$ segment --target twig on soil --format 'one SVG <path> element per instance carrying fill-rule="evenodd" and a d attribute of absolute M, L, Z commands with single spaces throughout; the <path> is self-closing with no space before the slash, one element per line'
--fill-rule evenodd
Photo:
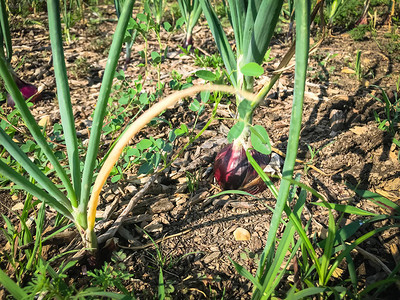
<path fill-rule="evenodd" d="M 372 261 L 380 266 L 383 270 L 383 271 L 389 275 L 393 272 L 378 258 L 378 257 L 371 253 L 363 249 L 358 246 L 356 246 L 355 250 L 359 252 L 361 254 L 366 258 Z M 350 243 L 346 243 L 349 244 L 350 246 Z"/>
<path fill-rule="evenodd" d="M 148 243 L 144 245 L 138 246 L 130 246 L 132 247 L 127 246 L 123 246 L 118 244 L 118 247 L 123 248 L 121 249 L 138 250 L 142 250 L 151 247 L 156 245 L 154 244 L 158 244 L 168 239 L 179 236 L 183 235 L 191 231 L 191 229 L 188 229 L 181 232 L 164 237 L 158 239 L 153 242 Z"/>
<path fill-rule="evenodd" d="M 98 243 L 100 244 L 113 237 L 123 223 L 124 219 L 128 213 L 132 211 L 133 208 L 137 203 L 143 196 L 147 191 L 151 185 L 155 180 L 158 176 L 158 174 L 157 173 L 150 177 L 150 178 L 139 192 L 137 192 L 135 196 L 131 198 L 131 199 L 127 206 L 126 207 L 117 219 L 113 224 L 107 231 L 107 232 L 103 234 L 98 237 Z"/>

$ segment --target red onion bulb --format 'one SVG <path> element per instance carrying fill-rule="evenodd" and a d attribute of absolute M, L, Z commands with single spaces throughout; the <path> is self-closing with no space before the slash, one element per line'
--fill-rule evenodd
<path fill-rule="evenodd" d="M 235 142 L 226 146 L 217 154 L 214 165 L 214 176 L 220 187 L 224 190 L 238 189 L 243 190 L 252 194 L 256 194 L 265 190 L 266 186 L 265 184 L 248 160 L 246 155 L 246 151 L 242 144 Z M 270 155 L 266 155 L 251 149 L 251 154 L 252 156 L 263 170 L 267 166 L 270 161 Z"/>
<path fill-rule="evenodd" d="M 42 97 L 41 93 L 38 93 L 38 89 L 35 85 L 25 82 L 18 78 L 15 78 L 16 83 L 24 99 L 26 100 L 32 97 L 31 102 L 35 102 L 40 101 Z M 7 105 L 13 108 L 15 105 L 15 103 L 10 94 L 8 94 L 7 97 Z"/>

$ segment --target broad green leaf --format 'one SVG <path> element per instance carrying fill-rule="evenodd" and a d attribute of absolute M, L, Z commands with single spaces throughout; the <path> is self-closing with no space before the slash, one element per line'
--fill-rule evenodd
<path fill-rule="evenodd" d="M 137 14 L 137 19 L 141 22 L 147 23 L 147 15 L 143 14 L 144 13 L 141 13 Z"/>
<path fill-rule="evenodd" d="M 196 75 L 196 76 L 207 81 L 211 81 L 211 82 L 216 80 L 217 78 L 217 77 L 213 72 L 206 70 L 199 70 L 195 73 Z"/>
<path fill-rule="evenodd" d="M 197 112 L 200 108 L 201 106 L 198 100 L 197 99 L 193 99 L 192 103 L 190 103 L 189 108 L 191 110 L 195 112 Z"/>
<path fill-rule="evenodd" d="M 264 73 L 264 69 L 258 63 L 252 62 L 247 63 L 247 64 L 240 68 L 241 73 L 247 76 L 252 76 L 256 77 L 260 76 Z"/>
<path fill-rule="evenodd" d="M 231 128 L 227 136 L 227 138 L 230 144 L 234 139 L 238 138 L 243 131 L 245 126 L 245 122 L 243 121 L 239 121 Z"/>
<path fill-rule="evenodd" d="M 143 93 L 142 94 L 141 93 L 139 97 L 139 101 L 142 105 L 146 105 L 150 102 L 149 101 L 147 93 Z"/>
<path fill-rule="evenodd" d="M 129 95 L 125 94 L 118 100 L 118 102 L 119 104 L 124 105 L 128 104 L 130 99 Z"/>
<path fill-rule="evenodd" d="M 146 162 L 140 166 L 138 171 L 138 175 L 145 174 L 145 175 L 152 171 L 153 169 L 153 165 L 151 163 L 147 162 Z"/>
<path fill-rule="evenodd" d="M 188 129 L 186 125 L 185 124 L 181 124 L 180 128 L 175 129 L 175 134 L 178 136 L 188 133 Z"/>
<path fill-rule="evenodd" d="M 251 134 L 250 139 L 251 137 L 251 143 L 254 149 L 263 154 L 268 155 L 271 153 L 271 146 L 269 137 L 267 132 L 263 126 L 259 125 L 254 125 L 254 126 L 250 128 Z"/>
<path fill-rule="evenodd" d="M 163 25 L 164 29 L 168 32 L 171 30 L 172 26 L 169 22 L 164 22 Z"/>
<path fill-rule="evenodd" d="M 29 140 L 24 144 L 20 146 L 22 147 L 20 147 L 23 152 L 26 153 L 34 151 L 36 147 L 36 145 L 33 141 Z"/>
<path fill-rule="evenodd" d="M 142 140 L 136 145 L 137 149 L 140 149 L 138 150 L 142 151 L 151 147 L 153 143 L 148 139 L 144 139 Z"/>
<path fill-rule="evenodd" d="M 201 99 L 201 100 L 203 103 L 207 103 L 209 101 L 210 95 L 211 93 L 208 91 L 203 91 L 200 93 Z"/>
<path fill-rule="evenodd" d="M 155 51 L 152 51 L 151 53 L 151 57 L 154 63 L 159 63 L 161 61 L 161 57 L 159 53 Z"/>
<path fill-rule="evenodd" d="M 111 182 L 114 183 L 118 182 L 120 179 L 121 181 L 122 175 L 116 175 L 111 178 Z"/>
<path fill-rule="evenodd" d="M 176 29 L 180 29 L 185 22 L 185 19 L 182 17 L 177 20 L 176 21 Z"/>

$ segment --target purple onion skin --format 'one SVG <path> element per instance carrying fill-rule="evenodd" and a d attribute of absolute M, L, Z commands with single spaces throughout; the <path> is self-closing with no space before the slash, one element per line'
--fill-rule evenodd
<path fill-rule="evenodd" d="M 235 149 L 232 144 L 228 144 L 217 154 L 214 165 L 214 176 L 216 180 L 223 190 L 230 189 L 239 189 L 246 176 L 248 167 L 248 160 L 243 158 L 246 158 L 246 154 L 244 148 Z"/>
<path fill-rule="evenodd" d="M 250 163 L 249 164 L 249 165 L 246 177 L 244 181 L 243 187 L 241 189 L 254 195 L 263 191 L 267 188 L 266 184 L 264 182 Z M 250 151 L 251 155 L 262 169 L 263 169 L 269 164 L 271 157 L 270 155 L 266 155 L 259 152 L 254 149 Z"/>
<path fill-rule="evenodd" d="M 186 49 L 190 46 L 191 46 L 189 51 L 192 53 L 194 52 L 194 46 L 192 36 L 190 36 L 187 38 L 186 39 L 183 45 L 182 44 L 182 48 Z"/>
<path fill-rule="evenodd" d="M 33 103 L 41 100 L 42 96 L 41 93 L 38 93 L 38 88 L 34 85 L 25 82 L 19 79 L 17 80 L 16 81 L 17 85 L 24 99 L 26 100 L 34 96 L 31 100 Z M 15 104 L 15 103 L 10 94 L 7 94 L 7 105 L 13 108 L 14 108 Z"/>
<path fill-rule="evenodd" d="M 252 194 L 256 194 L 265 190 L 266 186 L 265 184 L 258 174 L 249 162 L 246 155 L 245 149 L 241 146 L 234 146 L 234 144 L 228 144 L 217 154 L 214 165 L 214 177 L 223 190 L 240 189 Z M 270 162 L 270 156 L 265 155 L 254 150 L 251 150 L 251 155 L 257 162 L 262 169 Z"/>

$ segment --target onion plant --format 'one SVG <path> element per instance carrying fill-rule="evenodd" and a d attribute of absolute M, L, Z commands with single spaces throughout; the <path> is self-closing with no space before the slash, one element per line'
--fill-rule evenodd
<path fill-rule="evenodd" d="M 20 113 L 38 146 L 40 146 L 53 167 L 62 185 L 61 189 L 37 167 L 9 136 L 0 127 L 0 142 L 8 152 L 36 181 L 36 185 L 4 163 L 0 160 L 0 173 L 9 178 L 22 188 L 47 204 L 72 221 L 76 226 L 84 241 L 88 241 L 87 236 L 88 220 L 87 211 L 92 181 L 98 152 L 103 121 L 114 75 L 126 30 L 132 11 L 134 0 L 126 0 L 117 26 L 106 67 L 98 100 L 95 111 L 88 149 L 82 172 L 81 171 L 82 161 L 78 154 L 78 145 L 64 56 L 63 52 L 59 0 L 49 0 L 47 3 L 48 9 L 49 27 L 57 89 L 60 115 L 65 138 L 68 157 L 68 165 L 63 167 L 53 153 L 23 98 L 8 68 L 4 54 L 0 59 L 0 74 Z M 95 241 L 86 245 L 92 248 L 96 245 Z M 94 236 L 94 232 L 89 232 L 90 236 Z"/>
<path fill-rule="evenodd" d="M 138 118 L 122 135 L 104 162 L 94 184 L 93 182 L 104 117 L 117 64 L 125 34 L 132 11 L 134 0 L 126 0 L 121 13 L 114 36 L 104 74 L 99 96 L 94 113 L 88 148 L 83 162 L 78 154 L 78 143 L 76 133 L 62 43 L 62 34 L 58 0 L 48 0 L 48 9 L 50 39 L 52 48 L 60 115 L 65 138 L 68 160 L 67 166 L 62 166 L 48 144 L 17 87 L 8 68 L 4 55 L 0 57 L 0 75 L 3 79 L 7 89 L 15 100 L 16 106 L 34 139 L 53 167 L 58 179 L 53 179 L 59 183 L 63 183 L 61 188 L 41 171 L 6 133 L 1 127 L 0 130 L 0 143 L 6 150 L 25 170 L 38 184 L 34 184 L 25 177 L 0 160 L 0 172 L 6 177 L 15 182 L 18 186 L 47 204 L 74 223 L 87 247 L 93 250 L 97 250 L 97 239 L 94 229 L 96 211 L 101 190 L 110 172 L 126 145 L 136 133 L 152 119 L 179 100 L 204 90 L 236 93 L 235 88 L 204 85 L 187 89 L 171 95 L 152 107 Z M 252 94 L 238 91 L 238 95 L 253 100 Z"/>
<path fill-rule="evenodd" d="M 268 92 L 277 79 L 275 76 L 255 97 L 255 101 L 248 103 L 246 99 L 237 97 L 238 118 L 237 122 L 230 131 L 231 139 L 236 139 L 231 147 L 233 151 L 225 153 L 222 157 L 229 155 L 228 161 L 225 165 L 225 170 L 221 171 L 219 165 L 216 174 L 227 174 L 224 179 L 225 183 L 234 180 L 244 180 L 236 185 L 243 189 L 249 184 L 247 176 L 240 176 L 244 169 L 248 174 L 246 159 L 250 162 L 270 188 L 277 200 L 268 236 L 264 250 L 260 258 L 256 276 L 254 277 L 246 270 L 235 262 L 234 264 L 238 272 L 250 280 L 254 285 L 253 299 L 268 299 L 284 274 L 279 270 L 288 248 L 293 244 L 293 256 L 300 244 L 291 242 L 296 228 L 293 224 L 287 227 L 277 251 L 275 253 L 276 236 L 283 212 L 290 197 L 290 187 L 292 182 L 293 170 L 296 158 L 301 126 L 303 101 L 309 48 L 310 1 L 295 1 L 296 37 L 296 58 L 294 95 L 289 133 L 289 138 L 279 191 L 278 192 L 258 164 L 261 160 L 256 158 L 247 142 L 249 133 L 252 146 L 261 153 L 268 154 L 268 136 L 262 126 L 255 128 L 251 123 L 254 110 Z M 218 19 L 208 0 L 201 0 L 203 10 L 231 80 L 235 87 L 249 91 L 253 91 L 254 77 L 263 74 L 263 69 L 259 67 L 263 60 L 276 26 L 283 2 L 278 0 L 250 1 L 228 1 L 229 5 L 230 18 L 234 33 L 236 44 L 236 56 L 233 51 Z M 286 209 L 288 215 L 295 216 L 297 221 L 301 213 L 302 205 L 300 201 L 293 211 Z M 235 154 L 239 152 L 243 154 L 243 147 L 247 157 Z"/>
<path fill-rule="evenodd" d="M 155 23 L 159 25 L 160 26 L 166 6 L 166 0 L 146 0 L 144 4 L 148 9 L 151 13 L 154 18 Z"/>
<path fill-rule="evenodd" d="M 251 92 L 253 91 L 255 77 L 262 75 L 264 71 L 261 65 L 267 52 L 272 37 L 283 5 L 284 0 L 266 0 L 262 1 L 256 0 L 247 1 L 243 0 L 228 0 L 229 8 L 228 13 L 234 34 L 236 49 L 236 54 L 232 49 L 224 30 L 209 0 L 200 0 L 202 8 L 227 71 L 230 80 L 235 88 Z M 254 148 L 260 154 L 253 153 L 256 160 L 264 165 L 269 163 L 270 148 L 268 134 L 262 126 L 252 126 L 252 117 L 255 110 L 278 78 L 275 75 L 267 85 L 257 93 L 256 101 L 251 102 L 241 97 L 236 97 L 237 112 L 236 116 L 237 120 L 228 135 L 229 142 L 233 142 L 218 155 L 216 161 L 216 180 L 223 187 L 229 186 L 246 190 L 252 193 L 256 193 L 264 189 L 257 186 L 263 183 L 254 178 L 254 172 L 248 164 L 245 152 L 249 147 L 249 137 Z M 229 184 L 230 181 L 238 181 L 233 184 Z M 222 158 L 224 162 L 220 163 Z"/>
<path fill-rule="evenodd" d="M 201 7 L 200 2 L 199 0 L 178 0 L 179 7 L 183 18 L 184 18 L 186 26 L 186 30 L 185 39 L 183 46 L 183 48 L 188 48 L 189 46 L 193 46 L 193 40 L 192 33 L 194 28 L 198 21 L 202 11 Z"/>

